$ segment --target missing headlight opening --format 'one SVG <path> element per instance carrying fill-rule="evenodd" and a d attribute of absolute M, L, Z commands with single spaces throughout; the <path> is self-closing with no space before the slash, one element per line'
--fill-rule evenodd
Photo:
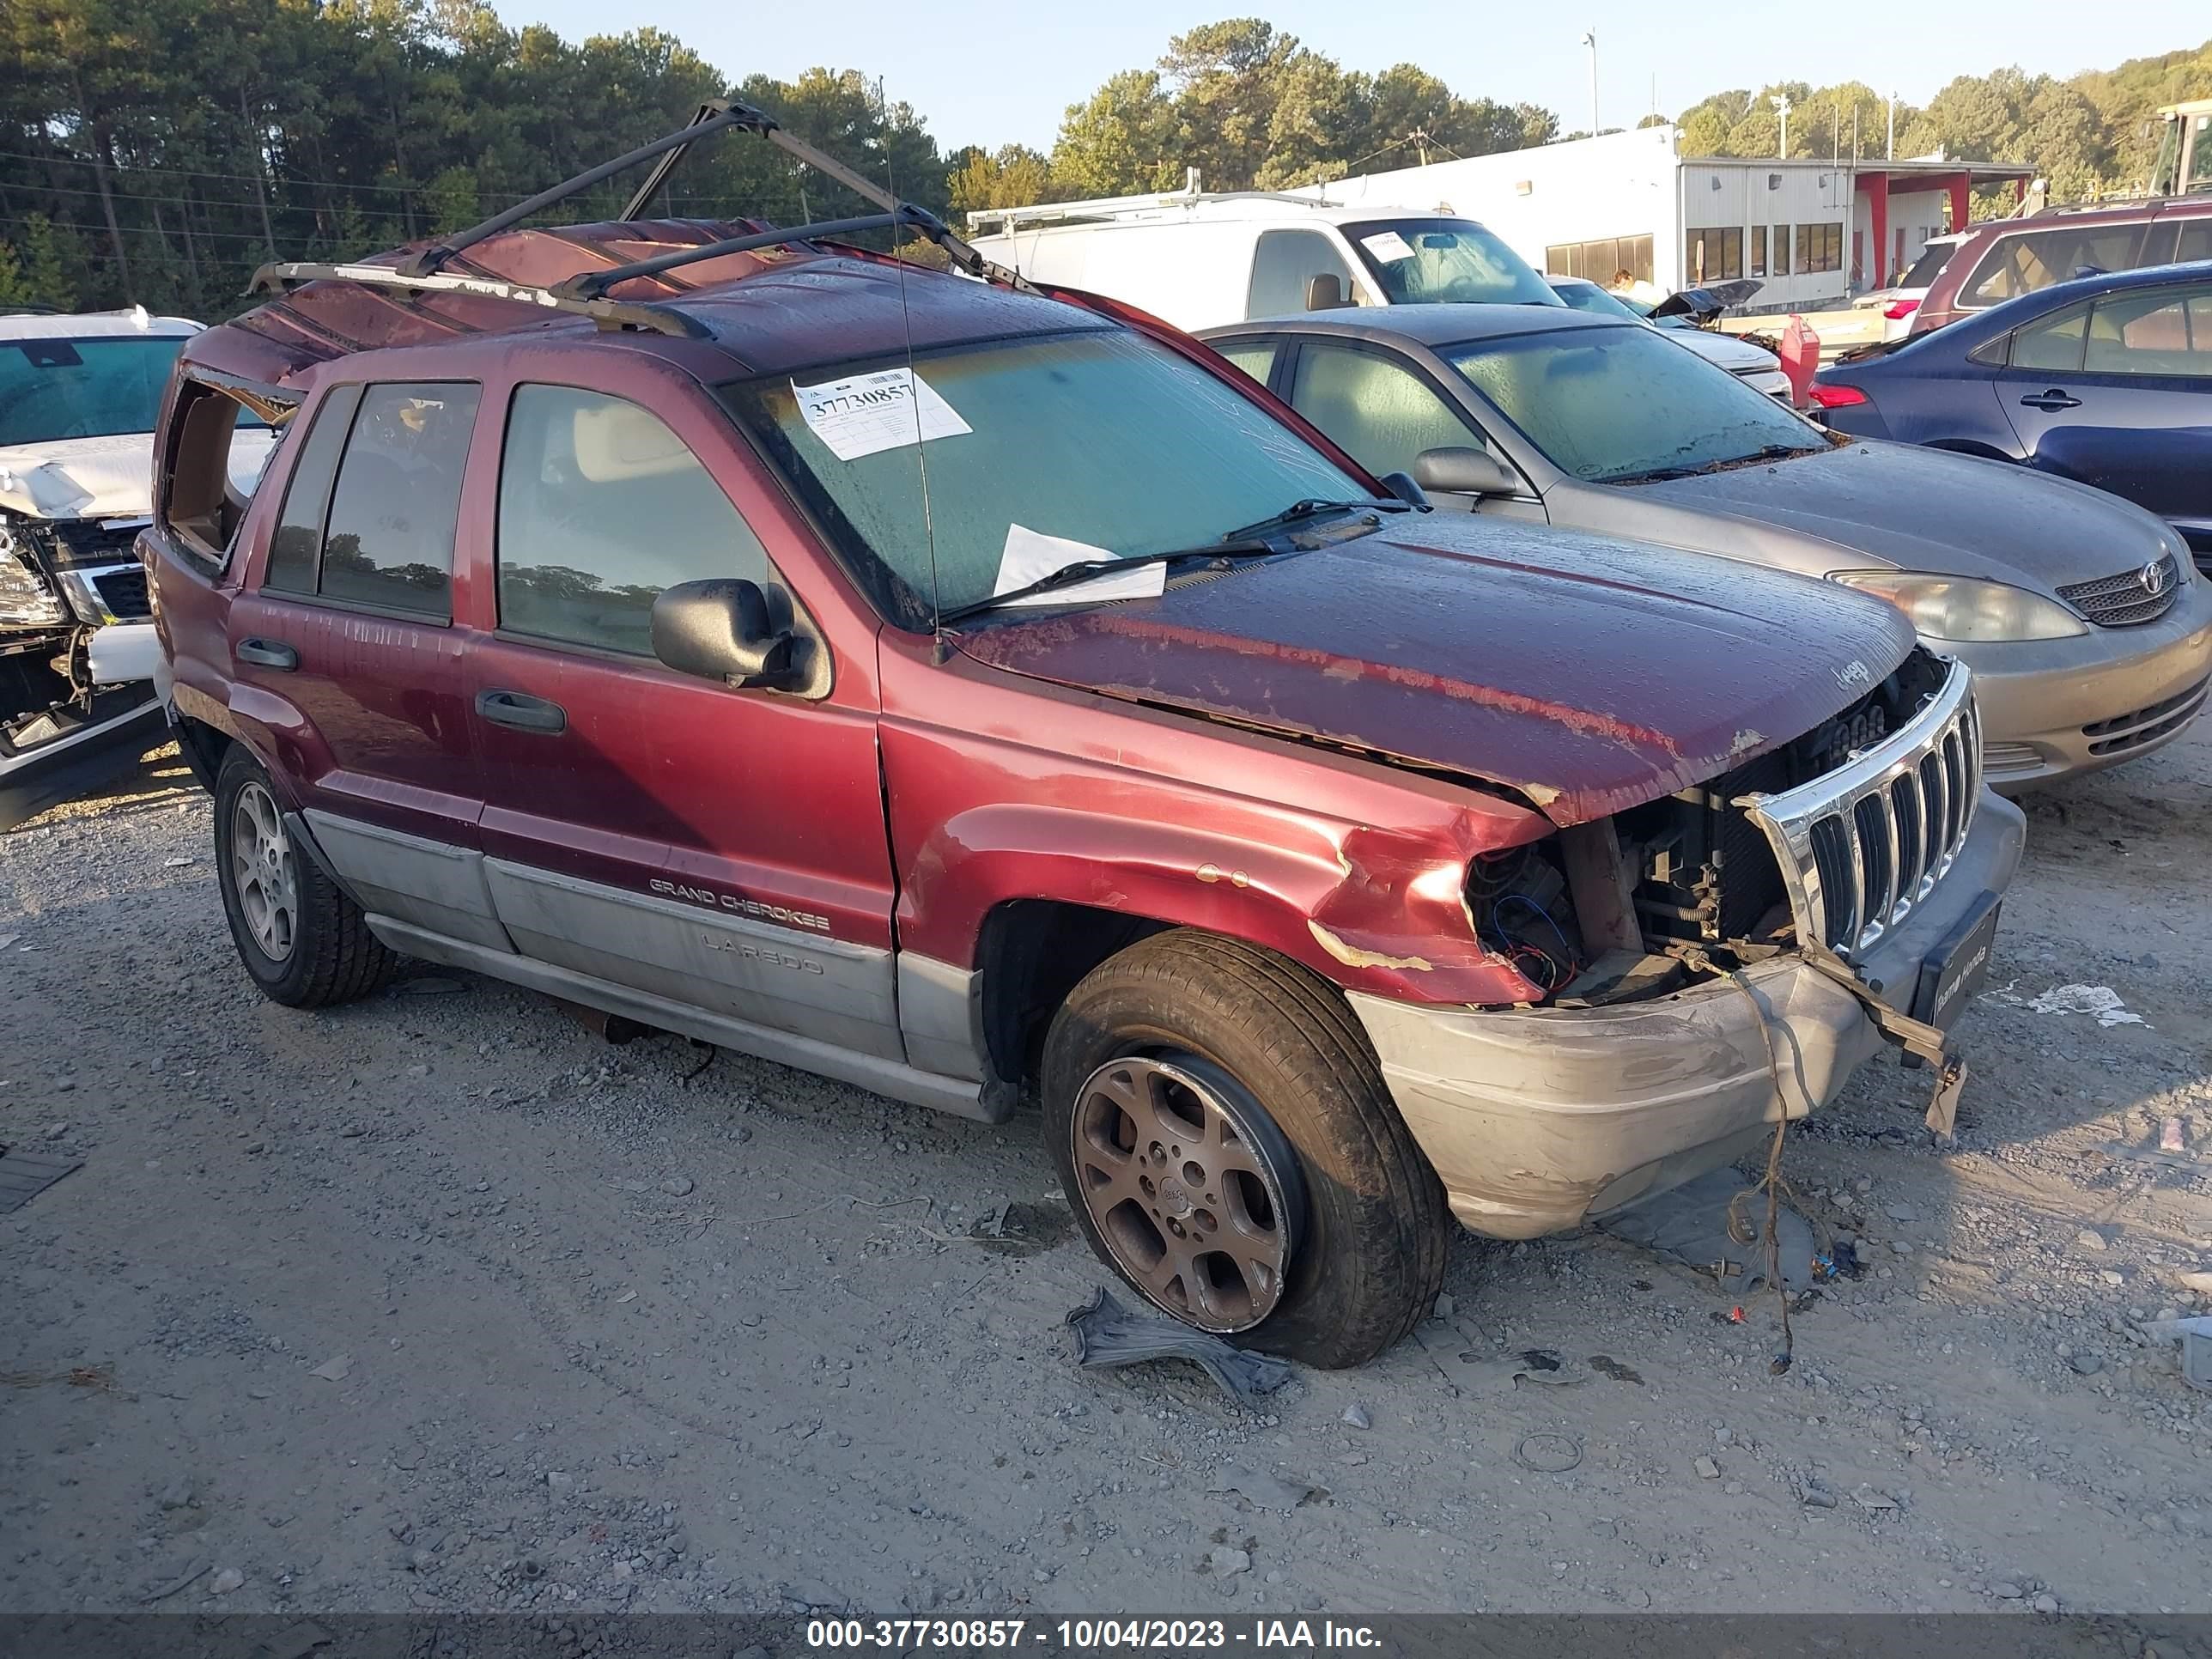
<path fill-rule="evenodd" d="M 1795 947 L 1797 933 L 1784 877 L 1766 835 L 1739 803 L 1749 796 L 1779 793 L 1831 774 L 1905 725 L 1945 684 L 1945 664 L 1917 651 L 1881 684 L 1804 735 L 1708 781 L 1531 847 L 1477 857 L 1468 873 L 1468 902 L 1480 938 L 1520 969 L 1548 1004 L 1591 1006 L 1662 994 L 1705 969 L 1735 969 Z"/>

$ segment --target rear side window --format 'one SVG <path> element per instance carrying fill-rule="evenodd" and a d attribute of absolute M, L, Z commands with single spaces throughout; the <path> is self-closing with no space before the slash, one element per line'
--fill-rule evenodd
<path fill-rule="evenodd" d="M 1341 254 L 1328 238 L 1313 230 L 1267 230 L 1257 240 L 1248 297 L 1248 319 L 1303 313 L 1307 307 L 1307 283 L 1316 275 L 1335 275 L 1340 283 L 1342 297 L 1348 304 L 1353 298 L 1352 273 Z"/>
<path fill-rule="evenodd" d="M 1960 304 L 1972 307 L 1985 307 L 2074 278 L 2086 271 L 2115 271 L 2133 268 L 2144 228 L 2140 222 L 2104 226 L 2063 226 L 2039 231 L 2010 234 L 1999 238 L 1978 265 Z"/>
<path fill-rule="evenodd" d="M 2181 222 L 2175 261 L 2184 263 L 2212 259 L 2212 216 Z"/>
<path fill-rule="evenodd" d="M 315 592 L 325 520 L 338 459 L 362 393 L 358 386 L 338 387 L 319 406 L 290 477 L 263 581 L 264 588 L 304 594 Z"/>
<path fill-rule="evenodd" d="M 325 534 L 319 594 L 347 603 L 449 618 L 451 574 L 462 478 L 479 394 L 475 386 L 440 383 L 374 385 L 365 391 L 339 468 Z"/>
<path fill-rule="evenodd" d="M 2009 364 L 2015 368 L 2075 372 L 2082 369 L 2088 307 L 2080 305 L 2020 329 L 2013 337 Z"/>
<path fill-rule="evenodd" d="M 693 580 L 737 577 L 767 585 L 775 576 L 764 548 L 701 461 L 661 420 L 635 404 L 599 393 L 550 385 L 518 387 L 510 410 L 501 467 L 497 544 L 499 623 L 507 632 L 646 656 L 653 655 L 650 621 L 653 601 L 668 586 Z"/>

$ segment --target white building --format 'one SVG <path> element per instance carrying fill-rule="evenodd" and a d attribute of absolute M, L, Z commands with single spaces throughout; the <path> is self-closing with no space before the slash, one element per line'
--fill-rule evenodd
<path fill-rule="evenodd" d="M 1743 276 L 1765 283 L 1750 310 L 1809 310 L 1894 280 L 1934 234 L 1967 222 L 1971 189 L 2009 181 L 2021 193 L 2035 169 L 2025 165 L 1925 160 L 1770 160 L 1682 156 L 1678 128 L 1667 125 L 1530 149 L 1364 175 L 1327 185 L 1328 201 L 1435 210 L 1480 220 L 1541 270 L 1609 283 L 1621 269 L 1668 290 Z"/>

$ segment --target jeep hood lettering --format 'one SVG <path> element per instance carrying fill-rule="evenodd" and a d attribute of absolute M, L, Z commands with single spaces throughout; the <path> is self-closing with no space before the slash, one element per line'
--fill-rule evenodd
<path fill-rule="evenodd" d="M 1876 686 L 1910 652 L 1914 634 L 1892 606 L 1806 579 L 1596 538 L 1439 516 L 1174 587 L 1158 598 L 1105 604 L 1034 621 L 993 612 L 963 629 L 959 648 L 978 661 L 1055 683 L 1337 744 L 1514 788 L 1562 827 L 1605 816 L 1699 783 L 1805 732 Z"/>

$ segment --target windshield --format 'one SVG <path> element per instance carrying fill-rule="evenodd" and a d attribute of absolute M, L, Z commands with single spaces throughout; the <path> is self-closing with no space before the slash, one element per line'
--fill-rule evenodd
<path fill-rule="evenodd" d="M 184 343 L 182 336 L 68 338 L 43 337 L 0 342 L 0 447 L 70 439 L 151 433 L 155 424 L 158 408 L 172 365 Z"/>
<path fill-rule="evenodd" d="M 1583 481 L 1601 483 L 1755 458 L 1771 448 L 1812 453 L 1827 447 L 1818 431 L 1765 395 L 1662 334 L 1642 326 L 1559 329 L 1449 349 L 1443 354 L 1555 466 Z"/>
<path fill-rule="evenodd" d="M 1621 297 L 1587 282 L 1577 281 L 1554 284 L 1554 290 L 1570 308 L 1589 313 L 1641 320 L 1648 312 L 1648 307 L 1639 311 Z"/>
<path fill-rule="evenodd" d="M 948 613 L 1003 590 L 1002 572 L 1034 573 L 1049 539 L 1073 546 L 1067 557 L 1133 557 L 1205 544 L 1307 498 L 1370 498 L 1373 492 L 1229 385 L 1142 335 L 1116 328 L 1013 339 L 918 353 L 911 384 L 902 356 L 726 385 L 720 393 L 842 544 L 848 567 L 887 617 L 917 629 L 931 625 L 933 587 Z M 927 435 L 927 517 L 915 434 L 917 421 Z M 898 412 L 886 422 L 869 411 L 885 404 Z"/>
<path fill-rule="evenodd" d="M 1449 217 L 1389 219 L 1345 224 L 1341 231 L 1357 250 L 1390 304 L 1462 302 L 1564 305 L 1540 276 L 1492 233 L 1472 221 Z"/>

